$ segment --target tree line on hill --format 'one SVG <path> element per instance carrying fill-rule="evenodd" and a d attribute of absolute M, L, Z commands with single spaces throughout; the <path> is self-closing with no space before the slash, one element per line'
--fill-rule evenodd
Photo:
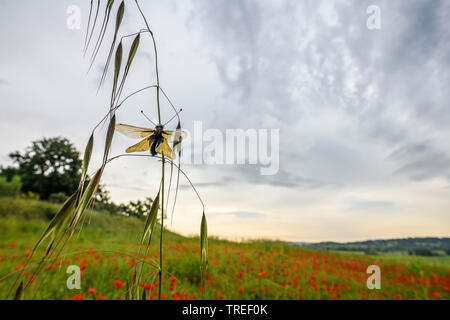
<path fill-rule="evenodd" d="M 364 252 L 370 255 L 375 255 L 379 253 L 394 252 L 402 252 L 410 255 L 425 256 L 433 256 L 450 255 L 450 238 L 426 237 L 428 238 L 415 238 L 393 239 L 385 239 L 343 243 L 331 242 L 311 243 L 306 245 L 310 247 L 319 248 L 327 250 L 354 251 Z"/>
<path fill-rule="evenodd" d="M 35 199 L 39 199 L 51 202 L 62 203 L 77 189 L 80 179 L 82 162 L 80 154 L 68 139 L 60 137 L 46 138 L 34 141 L 22 152 L 17 151 L 8 155 L 14 165 L 5 167 L 0 166 L 0 196 L 7 197 L 16 197 L 20 196 Z M 132 201 L 125 204 L 117 204 L 112 201 L 109 192 L 104 185 L 100 185 L 93 203 L 94 209 L 106 211 L 112 214 L 119 214 L 141 218 L 150 210 L 153 201 L 150 197 L 144 200 Z"/>

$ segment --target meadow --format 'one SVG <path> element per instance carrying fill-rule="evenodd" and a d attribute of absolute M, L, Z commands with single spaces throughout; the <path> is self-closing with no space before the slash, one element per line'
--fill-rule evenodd
<path fill-rule="evenodd" d="M 163 299 L 274 299 L 327 299 L 331 300 L 352 299 L 398 300 L 405 299 L 450 299 L 450 257 L 419 257 L 391 254 L 373 256 L 356 253 L 324 251 L 296 246 L 280 242 L 266 240 L 238 243 L 213 238 L 209 239 L 209 262 L 206 282 L 203 289 L 200 283 L 200 249 L 198 237 L 185 237 L 170 231 L 165 231 L 163 262 L 164 260 Z M 135 264 L 144 257 L 146 264 L 140 286 L 145 289 L 145 299 L 158 299 L 158 275 L 152 267 L 159 259 L 159 235 L 155 234 L 146 256 L 138 254 L 140 234 L 145 222 L 136 218 L 113 215 L 103 212 L 89 211 L 82 231 L 75 235 L 61 257 L 45 265 L 43 270 L 36 279 L 31 272 L 35 258 L 27 264 L 32 247 L 60 205 L 35 200 L 0 197 L 0 299 L 11 298 L 11 287 L 18 273 L 24 274 L 33 285 L 25 294 L 25 299 L 53 299 L 106 300 L 127 298 L 127 281 L 134 277 Z M 366 267 L 373 264 L 379 265 L 381 269 L 381 290 L 369 290 L 366 285 Z M 78 265 L 82 271 L 81 290 L 68 290 L 66 283 L 69 276 L 66 272 L 69 265 Z"/>

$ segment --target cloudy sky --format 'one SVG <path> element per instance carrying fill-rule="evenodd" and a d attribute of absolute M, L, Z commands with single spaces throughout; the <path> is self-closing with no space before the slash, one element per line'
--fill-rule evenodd
<path fill-rule="evenodd" d="M 292 241 L 354 240 L 416 236 L 450 236 L 450 90 L 450 2 L 435 0 L 400 1 L 238 0 L 217 1 L 205 0 L 140 1 L 157 38 L 160 61 L 161 85 L 177 107 L 183 107 L 183 125 L 191 132 L 195 121 L 202 121 L 203 129 L 280 129 L 280 167 L 277 176 L 260 176 L 258 165 L 185 165 L 186 170 L 206 203 L 210 234 L 233 239 L 274 238 Z M 87 76 L 88 58 L 83 58 L 82 50 L 89 9 L 89 0 L 51 1 L 0 0 L 0 88 L 1 106 L 0 129 L 0 164 L 10 164 L 7 153 L 25 148 L 31 141 L 42 137 L 63 136 L 73 141 L 79 150 L 83 150 L 92 129 L 108 109 L 108 91 L 111 87 L 110 74 L 103 90 L 96 94 L 106 52 L 101 50 L 98 61 Z M 160 177 L 159 163 L 153 159 L 124 158 L 110 164 L 103 180 L 117 203 L 156 195 Z M 187 234 L 198 233 L 202 208 L 184 180 L 171 229 Z M 130 92 L 155 83 L 151 42 L 144 37 L 125 91 Z M 132 99 L 117 113 L 118 121 L 138 125 L 149 125 L 139 112 L 143 108 L 154 119 L 156 115 L 154 92 L 149 91 Z M 144 27 L 132 1 L 127 1 L 122 33 L 127 34 Z M 81 30 L 67 29 L 67 9 L 71 4 L 81 7 Z M 366 25 L 369 5 L 378 5 L 381 11 L 381 30 L 369 30 Z M 118 154 L 135 141 L 117 134 L 112 153 Z M 96 145 L 100 157 L 104 128 L 99 133 Z M 162 117 L 167 120 L 173 114 L 165 103 Z"/>

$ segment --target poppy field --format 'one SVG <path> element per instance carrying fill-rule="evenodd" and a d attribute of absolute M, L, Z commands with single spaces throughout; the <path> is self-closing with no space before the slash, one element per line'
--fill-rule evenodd
<path fill-rule="evenodd" d="M 167 231 L 165 235 L 163 290 L 162 298 L 176 300 L 215 299 L 293 299 L 297 300 L 320 299 L 332 300 L 365 299 L 399 300 L 414 299 L 450 299 L 450 274 L 448 257 L 435 257 L 429 258 L 393 256 L 387 255 L 373 256 L 351 253 L 326 252 L 272 241 L 259 241 L 239 243 L 211 238 L 209 246 L 209 265 L 204 286 L 200 283 L 199 238 L 189 238 Z M 138 286 L 145 288 L 145 299 L 158 299 L 158 275 L 153 267 L 159 259 L 158 237 L 145 255 L 138 255 L 139 241 L 136 229 L 145 222 L 132 218 L 112 216 L 102 213 L 93 213 L 91 223 L 84 226 L 83 232 L 74 238 L 60 258 L 45 265 L 38 277 L 32 275 L 33 263 L 39 259 L 35 257 L 27 263 L 34 242 L 43 230 L 46 222 L 39 217 L 24 218 L 18 203 L 8 208 L 15 208 L 17 216 L 0 213 L 0 293 L 2 299 L 11 298 L 13 283 L 19 272 L 25 275 L 31 285 L 24 299 L 95 300 L 127 299 L 127 287 L 134 274 L 136 264 L 144 259 L 143 281 Z M 367 267 L 374 264 L 381 267 L 381 289 L 368 290 L 366 283 L 368 276 L 366 272 Z M 67 282 L 68 277 L 67 268 L 73 264 L 81 269 L 81 289 L 68 289 Z M 7 210 L 3 204 L 0 210 Z"/>

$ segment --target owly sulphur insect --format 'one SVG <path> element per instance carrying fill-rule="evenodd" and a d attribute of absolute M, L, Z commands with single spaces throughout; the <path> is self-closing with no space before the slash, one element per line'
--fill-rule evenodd
<path fill-rule="evenodd" d="M 139 139 L 144 138 L 140 142 L 126 149 L 126 153 L 143 152 L 150 150 L 151 153 L 154 157 L 157 153 L 171 159 L 175 159 L 176 155 L 168 144 L 171 143 L 176 146 L 187 136 L 186 132 L 178 129 L 176 131 L 164 130 L 164 126 L 160 124 L 156 125 L 154 129 L 123 124 L 117 124 L 115 127 L 116 130 L 125 135 L 132 138 Z"/>

